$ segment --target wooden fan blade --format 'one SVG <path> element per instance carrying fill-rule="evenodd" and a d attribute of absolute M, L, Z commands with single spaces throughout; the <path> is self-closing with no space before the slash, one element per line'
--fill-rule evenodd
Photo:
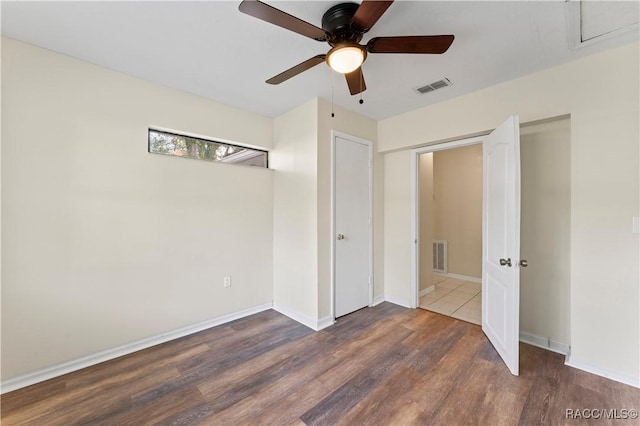
<path fill-rule="evenodd" d="M 344 75 L 346 79 L 351 95 L 355 95 L 365 91 L 366 90 L 366 86 L 363 75 L 361 66 L 358 69 L 352 72 Z"/>
<path fill-rule="evenodd" d="M 266 83 L 276 85 L 281 83 L 321 63 L 325 61 L 326 57 L 325 53 L 313 57 L 267 80 Z"/>
<path fill-rule="evenodd" d="M 352 19 L 352 25 L 358 30 L 362 32 L 368 32 L 393 2 L 393 0 L 389 1 L 371 0 L 363 0 Z"/>
<path fill-rule="evenodd" d="M 454 35 L 438 35 L 434 36 L 408 36 L 386 37 L 377 37 L 370 40 L 367 44 L 366 48 L 369 53 L 402 53 L 425 54 L 441 54 L 447 51 L 454 39 Z"/>
<path fill-rule="evenodd" d="M 322 29 L 298 18 L 262 2 L 257 0 L 243 0 L 239 6 L 241 12 L 259 19 L 273 24 L 310 38 L 320 41 L 326 41 L 328 37 L 327 33 Z"/>

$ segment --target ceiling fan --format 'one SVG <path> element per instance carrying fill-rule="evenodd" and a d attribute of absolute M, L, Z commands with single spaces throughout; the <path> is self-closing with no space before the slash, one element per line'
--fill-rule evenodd
<path fill-rule="evenodd" d="M 269 84 L 279 84 L 325 61 L 334 70 L 345 75 L 351 96 L 367 90 L 362 72 L 361 65 L 370 53 L 442 54 L 447 51 L 454 39 L 454 35 L 411 36 L 375 37 L 368 41 L 366 45 L 359 44 L 364 34 L 369 31 L 394 1 L 363 0 L 361 4 L 353 3 L 340 3 L 327 10 L 322 17 L 320 28 L 258 0 L 243 0 L 239 6 L 241 12 L 286 29 L 321 42 L 327 42 L 332 48 L 325 54 L 320 54 L 304 61 L 267 80 Z"/>

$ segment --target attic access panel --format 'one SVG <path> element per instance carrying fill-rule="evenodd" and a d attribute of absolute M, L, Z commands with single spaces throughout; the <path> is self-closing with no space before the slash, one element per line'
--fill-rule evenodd
<path fill-rule="evenodd" d="M 569 42 L 571 48 L 577 48 L 589 44 L 635 31 L 640 30 L 640 3 L 632 1 L 596 1 L 570 0 L 566 2 L 566 7 Z"/>

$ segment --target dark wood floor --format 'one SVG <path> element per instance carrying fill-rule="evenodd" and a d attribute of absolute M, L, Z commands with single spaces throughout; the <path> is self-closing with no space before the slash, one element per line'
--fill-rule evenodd
<path fill-rule="evenodd" d="M 510 374 L 478 326 L 426 311 L 406 309 L 387 303 L 342 318 L 333 326 L 317 333 L 274 311 L 268 311 L 1 396 L 2 424 L 75 425 L 211 424 L 216 425 L 349 425 L 478 424 L 483 425 L 514 424 L 638 424 L 638 420 L 573 420 L 565 418 L 566 409 L 614 408 L 619 410 L 640 408 L 640 390 L 564 366 L 562 356 L 527 345 L 521 344 L 521 376 L 515 377 Z"/>

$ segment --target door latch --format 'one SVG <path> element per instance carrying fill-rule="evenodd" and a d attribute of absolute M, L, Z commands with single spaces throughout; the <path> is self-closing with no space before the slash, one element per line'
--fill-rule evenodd
<path fill-rule="evenodd" d="M 345 239 L 345 236 L 342 234 L 338 234 L 337 236 L 337 240 L 341 240 Z"/>

